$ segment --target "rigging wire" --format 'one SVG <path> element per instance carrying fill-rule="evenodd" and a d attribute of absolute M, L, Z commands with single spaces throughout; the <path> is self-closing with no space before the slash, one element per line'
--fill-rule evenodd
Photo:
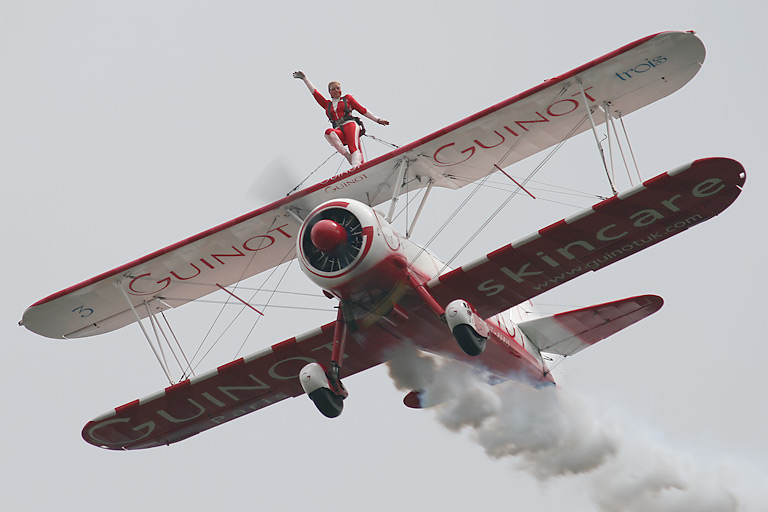
<path fill-rule="evenodd" d="M 260 292 L 274 292 L 280 294 L 314 297 L 318 298 L 320 297 L 324 297 L 324 295 L 319 293 L 313 293 L 290 291 L 265 289 L 246 286 L 242 286 L 242 281 L 237 286 L 237 290 L 252 291 L 256 290 Z M 180 297 L 175 297 L 163 296 L 162 299 L 172 301 L 189 303 L 190 302 L 197 302 L 201 299 L 192 299 Z M 218 289 L 218 285 L 215 283 L 204 283 L 196 283 L 196 286 L 214 288 Z"/>
<path fill-rule="evenodd" d="M 208 349 L 194 365 L 193 368 L 197 368 L 230 329 L 243 312 L 247 310 L 247 306 L 242 306 L 241 310 L 236 314 L 214 341 Z M 265 285 L 275 273 L 281 264 L 282 265 L 287 260 L 289 255 L 293 252 L 294 248 L 292 245 L 278 264 L 274 267 L 264 281 Z M 258 292 L 259 293 L 260 289 L 256 289 L 249 300 L 246 302 L 251 303 Z M 227 304 L 226 301 L 214 322 L 214 323 L 218 320 Z M 268 307 L 271 300 L 275 293 L 273 292 L 270 296 L 265 305 L 265 309 Z M 254 327 L 262 317 L 263 316 L 257 316 L 257 320 L 254 324 Z M 192 360 L 194 360 L 197 354 L 197 351 Z M 198 350 L 202 347 L 202 343 L 201 346 Z"/>
<path fill-rule="evenodd" d="M 195 361 L 202 348 L 225 310 L 227 304 L 230 300 L 232 296 L 227 296 L 227 302 L 220 309 L 218 313 L 214 319 L 205 335 L 201 341 L 191 359 L 191 361 Z M 236 281 L 235 290 L 237 290 L 237 285 L 242 281 L 245 274 L 253 262 L 256 255 L 266 241 L 266 237 L 263 237 L 260 241 L 258 247 L 252 254 L 248 264 L 244 267 L 239 279 Z M 266 232 L 269 233 L 272 229 L 277 221 L 277 217 L 275 217 Z M 221 337 L 221 336 L 212 344 L 215 345 Z M 201 362 L 197 362 L 194 367 L 195 369 Z M 210 352 L 210 348 L 206 353 L 206 355 Z"/>
<path fill-rule="evenodd" d="M 493 169 L 480 179 L 472 182 L 476 186 L 447 219 L 428 241 L 421 250 L 426 250 L 469 202 L 482 187 L 507 191 L 509 195 L 496 210 L 492 215 L 487 218 L 479 229 L 475 231 L 472 235 L 445 265 L 441 272 L 463 252 L 466 248 L 479 234 L 503 209 L 519 192 L 520 187 L 510 191 L 506 188 L 494 187 L 495 182 L 489 182 L 489 178 L 493 173 L 495 169 Z M 589 116 L 585 115 L 568 134 L 550 152 L 524 180 L 523 185 L 531 182 L 533 177 L 554 155 L 573 134 L 586 120 Z M 220 317 L 226 306 L 232 304 L 228 297 L 222 304 L 221 310 L 201 342 L 192 358 L 193 362 L 197 357 Z M 243 311 L 240 311 L 193 367 L 199 366 Z M 328 157 L 286 195 L 289 195 L 298 189 L 333 157 L 338 153 L 334 152 Z M 412 201 L 418 198 L 423 191 L 423 187 L 420 192 L 411 198 L 408 192 L 406 204 L 395 217 L 396 220 L 404 211 L 406 216 L 406 225 L 409 214 L 409 206 Z M 261 317 L 259 315 L 240 346 L 235 357 L 238 356 L 251 335 Z M 276 293 L 300 293 L 294 292 L 286 292 L 278 290 L 266 290 L 258 287 L 251 299 L 262 290 L 272 292 L 264 306 L 268 306 Z M 364 135 L 380 143 L 396 149 L 402 147 L 368 134 Z M 567 190 L 574 195 L 584 197 L 591 197 L 591 195 L 555 185 L 547 184 L 549 186 Z M 291 266 L 292 261 L 288 263 L 280 279 L 277 286 L 281 284 Z M 272 305 L 272 307 L 293 307 L 297 309 L 325 311 L 331 310 L 315 308 L 300 308 L 293 306 L 284 306 Z M 277 265 L 266 279 L 265 283 L 273 276 L 279 266 L 285 262 L 285 258 Z M 501 163 L 516 146 L 515 143 L 500 160 Z M 544 201 L 572 206 L 568 204 L 552 200 L 544 199 Z M 343 164 L 343 159 L 337 168 L 335 175 L 337 175 Z M 623 119 L 619 117 L 627 139 Z M 253 290 L 253 288 L 239 287 L 244 290 Z M 191 372 L 193 368 L 191 363 L 187 362 Z M 630 144 L 630 151 L 634 161 L 634 155 Z M 361 151 L 365 150 L 361 139 Z M 565 192 L 550 191 L 554 193 L 567 193 Z M 236 285 L 236 290 L 239 285 L 239 280 Z M 250 267 L 250 261 L 246 268 Z M 273 226 L 277 219 L 272 222 Z M 637 165 L 635 160 L 635 169 Z"/>
<path fill-rule="evenodd" d="M 335 308 L 325 308 L 304 306 L 271 304 L 257 303 L 251 305 L 262 307 L 269 305 L 270 308 L 281 309 L 290 309 L 310 311 L 335 311 Z M 243 307 L 241 306 L 243 305 L 232 302 L 226 303 L 224 301 L 209 299 L 196 299 L 195 303 L 220 305 L 224 304 Z"/>
<path fill-rule="evenodd" d="M 291 190 L 285 195 L 288 196 L 297 190 L 314 174 L 322 167 L 332 158 L 338 153 L 335 151 L 330 155 L 318 166 L 312 171 L 298 184 Z"/>
<path fill-rule="evenodd" d="M 178 339 L 163 311 L 161 311 L 161 315 L 166 324 L 180 351 L 184 359 L 186 364 L 186 368 L 182 368 L 182 374 L 179 381 L 182 381 L 186 379 L 188 375 L 187 372 L 189 371 L 192 376 L 194 376 L 194 372 L 191 366 L 191 364 Z"/>
<path fill-rule="evenodd" d="M 382 144 L 390 147 L 394 149 L 399 149 L 401 146 L 384 140 L 376 137 L 367 133 L 364 136 L 369 138 Z"/>
<path fill-rule="evenodd" d="M 530 183 L 535 183 L 542 186 L 529 186 L 528 189 L 539 192 L 557 194 L 582 198 L 589 199 L 598 199 L 603 200 L 607 198 L 598 194 L 585 192 L 535 180 L 530 180 Z M 484 186 L 486 189 L 497 190 L 510 193 L 518 187 L 513 186 L 507 181 L 501 182 L 489 180 Z M 468 185 L 481 186 L 476 183 L 466 180 Z M 523 179 L 522 177 L 516 176 L 516 178 Z M 539 195 L 536 199 L 542 199 Z"/>
<path fill-rule="evenodd" d="M 222 307 L 203 338 L 192 357 L 191 361 L 195 361 L 200 353 L 222 315 L 226 307 L 234 303 L 230 301 L 230 296 L 222 303 L 220 303 Z M 200 365 L 238 318 L 242 312 L 242 309 L 230 322 L 195 364 L 187 362 L 191 372 Z M 290 195 L 297 190 L 332 158 L 339 153 L 335 151 L 329 155 L 329 156 L 290 191 L 286 195 Z M 272 299 L 276 293 L 292 293 L 276 290 L 265 290 L 257 288 L 248 303 L 252 301 L 256 294 L 262 291 L 269 291 L 271 293 L 264 307 L 269 306 Z M 235 285 L 235 289 L 241 289 L 253 291 L 253 288 L 241 287 L 239 285 L 246 271 L 250 266 L 258 250 L 258 248 L 253 254 L 250 262 L 246 266 L 240 278 Z M 255 328 L 258 321 L 262 317 L 258 316 L 246 337 L 237 352 L 237 357 Z M 374 136 L 367 134 L 371 139 L 394 148 L 399 148 L 400 146 L 383 140 Z M 265 283 L 273 276 L 280 264 L 284 263 L 286 258 L 293 249 L 293 246 L 289 251 L 277 266 L 276 265 L 272 271 L 266 279 Z M 278 288 L 290 267 L 290 263 L 286 268 L 278 283 Z M 338 175 L 344 162 L 343 158 L 337 167 L 334 176 Z M 366 150 L 361 139 L 361 152 Z M 269 228 L 271 230 L 277 219 L 275 218 Z M 309 310 L 312 308 L 295 308 Z M 287 306 L 271 306 L 274 307 L 289 307 Z M 264 243 L 265 239 L 261 240 L 260 244 Z"/>
<path fill-rule="evenodd" d="M 439 274 L 446 270 L 450 265 L 482 231 L 503 209 L 519 192 L 521 188 L 516 188 L 488 218 L 483 223 L 458 250 L 444 265 Z M 565 143 L 569 139 L 573 136 L 573 135 L 586 120 L 587 116 L 584 116 L 571 130 L 547 155 L 531 172 L 523 181 L 522 185 L 525 186 L 543 167 Z M 485 184 L 484 179 L 475 190 L 475 191 Z"/>
<path fill-rule="evenodd" d="M 184 380 L 185 370 L 184 366 L 181 362 L 165 331 L 157 318 L 156 318 L 154 313 L 151 313 L 150 319 L 154 328 L 155 323 L 157 325 L 157 329 L 163 337 L 172 355 L 179 367 L 182 373 L 180 380 Z M 158 344 L 160 344 L 160 340 L 158 336 Z M 156 334 L 157 337 L 157 331 Z M 182 352 L 183 355 L 183 349 Z"/>
<path fill-rule="evenodd" d="M 452 221 L 456 216 L 472 198 L 487 182 L 490 177 L 496 170 L 496 166 L 492 166 L 487 172 L 479 181 L 478 186 L 470 192 L 443 224 L 420 250 L 413 261 L 417 261 L 421 254 L 429 249 L 428 248 L 440 234 Z M 588 118 L 588 114 L 580 120 L 564 138 L 555 147 L 536 168 L 526 180 L 522 184 L 526 185 L 529 179 L 533 176 L 576 131 L 584 122 Z M 500 167 L 503 162 L 522 141 L 524 136 L 516 141 L 496 163 Z M 556 102 L 567 91 L 568 87 L 567 85 L 558 92 L 552 103 Z M 449 266 L 446 262 L 443 266 L 438 275 L 443 273 Z M 480 233 L 477 230 L 470 240 L 470 242 Z M 453 261 L 459 253 L 458 253 L 450 260 Z M 481 168 L 475 166 L 475 169 L 482 170 Z M 413 263 L 408 266 L 409 270 Z"/>
<path fill-rule="evenodd" d="M 234 358 L 236 359 L 239 355 L 250 337 L 256 326 L 261 318 L 261 316 L 257 317 L 248 333 L 244 339 L 237 351 Z M 285 269 L 276 286 L 277 289 L 282 282 L 291 266 L 292 266 L 293 260 L 290 260 L 286 266 Z M 267 304 L 265 304 L 264 308 L 268 307 L 273 297 L 274 297 L 274 293 L 272 293 L 267 300 Z"/>

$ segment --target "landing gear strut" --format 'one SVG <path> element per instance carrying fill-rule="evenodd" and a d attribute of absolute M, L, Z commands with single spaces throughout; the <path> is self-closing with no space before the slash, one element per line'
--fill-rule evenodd
<path fill-rule="evenodd" d="M 340 380 L 340 376 L 347 335 L 347 325 L 344 319 L 344 306 L 339 304 L 334 333 L 330 370 L 326 372 L 324 368 L 318 363 L 310 363 L 303 368 L 300 373 L 300 381 L 303 389 L 321 413 L 328 418 L 338 417 L 343 412 L 343 400 L 348 396 L 348 392 Z"/>
<path fill-rule="evenodd" d="M 408 274 L 411 285 L 415 291 L 435 314 L 447 324 L 462 350 L 471 357 L 479 356 L 486 349 L 486 342 L 489 335 L 489 329 L 485 321 L 477 314 L 472 306 L 466 301 L 459 299 L 453 301 L 444 309 L 439 305 L 426 288 L 425 284 L 419 284 L 412 275 Z"/>

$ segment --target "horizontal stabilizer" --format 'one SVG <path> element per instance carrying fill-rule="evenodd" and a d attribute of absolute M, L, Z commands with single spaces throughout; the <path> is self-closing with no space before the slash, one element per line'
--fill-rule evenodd
<path fill-rule="evenodd" d="M 659 310 L 663 304 L 663 298 L 653 295 L 644 295 L 620 300 L 544 317 L 520 323 L 518 327 L 541 351 L 566 356 L 573 355 L 588 347 L 649 316 Z"/>

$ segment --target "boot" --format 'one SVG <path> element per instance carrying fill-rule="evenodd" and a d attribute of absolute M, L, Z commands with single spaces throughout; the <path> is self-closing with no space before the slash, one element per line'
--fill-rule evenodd
<path fill-rule="evenodd" d="M 349 161 L 352 168 L 355 168 L 361 165 L 362 161 L 362 154 L 360 150 L 358 149 L 350 155 Z"/>
<path fill-rule="evenodd" d="M 351 157 L 349 152 L 343 144 L 338 136 L 335 132 L 331 132 L 330 134 L 326 134 L 325 137 L 330 144 L 341 154 L 343 155 L 348 162 L 353 166 Z"/>

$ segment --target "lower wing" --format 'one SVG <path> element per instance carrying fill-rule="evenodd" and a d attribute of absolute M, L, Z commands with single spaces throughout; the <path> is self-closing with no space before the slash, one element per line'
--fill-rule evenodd
<path fill-rule="evenodd" d="M 106 449 L 123 450 L 139 449 L 171 444 L 288 398 L 304 394 L 298 376 L 301 369 L 309 363 L 328 360 L 332 348 L 334 323 L 330 323 L 303 335 L 281 342 L 265 350 L 237 360 L 206 373 L 174 385 L 152 395 L 130 402 L 96 418 L 85 425 L 81 434 L 86 442 Z M 387 361 L 387 355 L 400 341 L 378 326 L 373 326 L 360 336 L 352 335 L 347 343 L 344 364 L 344 375 L 349 376 Z"/>
<path fill-rule="evenodd" d="M 510 308 L 590 271 L 596 271 L 680 233 L 717 215 L 733 203 L 740 193 L 746 178 L 743 166 L 734 160 L 723 158 L 709 158 L 696 161 L 655 177 L 642 184 L 601 202 L 577 214 L 550 225 L 523 239 L 494 251 L 481 258 L 432 280 L 428 284 L 431 293 L 443 305 L 458 297 L 468 300 L 483 317 L 488 317 Z"/>

